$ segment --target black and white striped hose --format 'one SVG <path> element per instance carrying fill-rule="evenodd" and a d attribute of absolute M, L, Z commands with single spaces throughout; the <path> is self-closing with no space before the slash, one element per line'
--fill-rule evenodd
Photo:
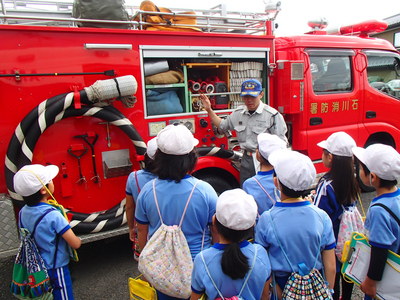
<path fill-rule="evenodd" d="M 80 102 L 87 105 L 79 109 L 74 109 L 74 93 L 63 94 L 47 99 L 41 103 L 25 116 L 25 117 L 17 127 L 12 137 L 8 146 L 5 162 L 5 173 L 6 183 L 9 194 L 13 200 L 22 205 L 22 197 L 15 193 L 13 185 L 13 177 L 18 170 L 25 165 L 32 163 L 34 148 L 40 136 L 47 128 L 61 120 L 66 118 L 80 116 L 89 116 L 98 118 L 108 122 L 115 126 L 119 127 L 129 138 L 135 146 L 137 154 L 142 156 L 146 151 L 146 145 L 130 121 L 118 110 L 109 104 L 106 100 L 117 97 L 122 101 L 124 101 L 132 96 L 136 91 L 137 86 L 135 78 L 131 75 L 108 80 L 99 81 L 90 87 L 80 91 Z M 122 199 L 120 204 L 106 211 L 88 214 L 70 211 L 67 213 L 73 216 L 70 223 L 76 232 L 81 233 L 90 233 L 108 230 L 116 228 L 126 223 L 125 210 L 125 199 Z"/>

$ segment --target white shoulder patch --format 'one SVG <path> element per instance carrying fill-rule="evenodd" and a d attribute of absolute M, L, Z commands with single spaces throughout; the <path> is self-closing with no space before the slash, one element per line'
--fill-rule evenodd
<path fill-rule="evenodd" d="M 277 110 L 273 108 L 268 105 L 264 105 L 264 110 L 265 110 L 272 114 L 272 115 L 276 115 L 278 112 Z"/>

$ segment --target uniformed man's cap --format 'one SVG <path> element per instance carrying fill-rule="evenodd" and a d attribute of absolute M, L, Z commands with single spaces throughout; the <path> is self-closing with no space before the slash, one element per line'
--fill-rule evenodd
<path fill-rule="evenodd" d="M 257 97 L 262 91 L 262 87 L 261 83 L 257 80 L 253 79 L 251 79 L 243 82 L 241 88 L 241 95 L 242 97 L 248 95 L 255 97 Z"/>

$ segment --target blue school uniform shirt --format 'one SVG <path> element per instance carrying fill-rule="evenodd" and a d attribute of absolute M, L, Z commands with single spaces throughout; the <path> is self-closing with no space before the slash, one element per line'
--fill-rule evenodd
<path fill-rule="evenodd" d="M 342 206 L 338 201 L 334 189 L 332 185 L 332 181 L 327 177 L 323 177 L 320 181 L 317 186 L 315 198 L 315 202 L 314 204 L 326 212 L 330 218 L 332 222 L 335 239 L 337 240 L 340 227 L 340 223 L 343 212 L 343 207 L 347 208 L 355 205 L 355 203 L 350 205 Z"/>
<path fill-rule="evenodd" d="M 267 252 L 264 248 L 256 244 L 252 244 L 247 241 L 243 241 L 240 245 L 241 250 L 248 259 L 249 265 L 252 265 L 255 252 L 255 247 L 258 247 L 256 261 L 253 270 L 245 287 L 241 295 L 243 299 L 250 300 L 256 300 L 260 299 L 266 282 L 269 278 L 271 273 L 271 267 Z M 245 278 L 234 280 L 224 273 L 221 266 L 221 259 L 225 245 L 217 243 L 202 252 L 209 271 L 217 287 L 224 297 L 231 297 L 239 294 L 244 282 Z M 192 291 L 199 294 L 206 293 L 209 299 L 214 299 L 220 296 L 214 287 L 206 271 L 204 264 L 200 255 L 197 255 L 194 261 L 194 267 L 192 275 Z"/>
<path fill-rule="evenodd" d="M 126 194 L 132 196 L 133 198 L 134 203 L 136 204 L 138 195 L 143 186 L 148 182 L 152 180 L 157 177 L 156 175 L 152 173 L 145 169 L 140 170 L 136 171 L 130 173 L 127 180 L 126 187 Z M 136 182 L 136 178 L 137 176 L 137 180 Z"/>
<path fill-rule="evenodd" d="M 373 199 L 367 213 L 365 224 L 365 227 L 368 231 L 369 243 L 373 246 L 388 249 L 396 253 L 400 250 L 400 229 L 398 224 L 394 218 L 383 208 L 378 206 L 371 206 L 377 203 L 381 203 L 388 207 L 392 212 L 400 218 L 400 190 L 398 189 L 397 191 L 390 193 L 383 194 Z"/>
<path fill-rule="evenodd" d="M 23 227 L 28 229 L 31 233 L 33 229 L 34 225 L 40 216 L 50 209 L 53 210 L 42 219 L 38 225 L 34 234 L 34 238 L 38 247 L 38 249 L 48 269 L 63 267 L 69 264 L 70 258 L 68 245 L 62 236 L 67 230 L 71 228 L 68 222 L 58 210 L 49 204 L 42 202 L 34 206 L 29 206 L 25 205 L 21 210 L 21 218 Z M 56 240 L 58 237 L 58 242 L 56 262 L 54 267 L 54 262 L 56 247 Z"/>
<path fill-rule="evenodd" d="M 316 269 L 321 270 L 323 266 L 320 251 L 327 250 L 335 248 L 335 239 L 330 218 L 324 211 L 307 201 L 293 203 L 281 202 L 277 202 L 274 207 L 262 214 L 255 229 L 255 241 L 266 248 L 270 258 L 272 269 L 278 277 L 283 277 L 288 276 L 293 270 L 287 261 L 280 247 L 271 223 L 271 214 L 281 244 L 289 259 L 295 271 L 299 271 L 298 264 L 304 263 L 310 271 L 315 266 Z"/>
<path fill-rule="evenodd" d="M 246 180 L 243 184 L 243 190 L 247 193 L 253 196 L 257 204 L 258 208 L 258 214 L 261 215 L 265 211 L 270 209 L 277 201 L 274 191 L 275 187 L 273 180 L 273 176 L 274 170 L 268 171 L 260 171 L 254 176 Z M 254 178 L 258 180 L 265 190 L 262 189 Z M 267 196 L 266 191 L 268 194 Z"/>
<path fill-rule="evenodd" d="M 189 175 L 187 175 L 178 183 L 173 180 L 166 180 L 154 179 L 146 184 L 139 195 L 135 212 L 135 219 L 140 224 L 145 224 L 149 225 L 149 236 L 150 238 L 161 225 L 161 223 L 153 195 L 153 180 L 156 184 L 156 192 L 161 214 L 164 224 L 169 225 L 178 225 L 180 221 L 189 195 L 195 183 L 198 182 L 193 194 L 185 215 L 182 225 L 182 230 L 186 238 L 193 259 L 200 252 L 202 245 L 203 232 L 205 231 L 204 242 L 204 248 L 208 248 L 211 243 L 211 239 L 208 224 L 212 224 L 212 218 L 215 213 L 216 203 L 218 197 L 211 185 L 206 182 L 193 177 Z"/>

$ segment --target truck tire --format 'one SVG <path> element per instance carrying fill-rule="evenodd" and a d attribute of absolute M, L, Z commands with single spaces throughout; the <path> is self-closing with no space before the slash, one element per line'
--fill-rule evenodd
<path fill-rule="evenodd" d="M 218 195 L 227 190 L 233 189 L 239 187 L 233 185 L 228 181 L 221 177 L 220 176 L 207 174 L 207 175 L 194 176 L 209 183 L 214 189 Z"/>

